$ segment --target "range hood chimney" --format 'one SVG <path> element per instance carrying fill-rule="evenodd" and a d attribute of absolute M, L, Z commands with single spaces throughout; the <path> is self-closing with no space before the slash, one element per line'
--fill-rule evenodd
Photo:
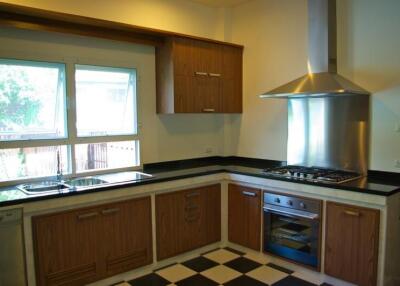
<path fill-rule="evenodd" d="M 314 97 L 321 97 L 359 95 L 369 95 L 370 93 L 352 82 L 337 74 L 336 29 L 336 0 L 308 0 L 308 74 L 279 87 L 260 95 L 261 98 L 291 98 Z"/>

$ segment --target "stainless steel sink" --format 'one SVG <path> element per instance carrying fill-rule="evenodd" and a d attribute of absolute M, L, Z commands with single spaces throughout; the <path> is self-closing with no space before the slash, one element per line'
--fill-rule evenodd
<path fill-rule="evenodd" d="M 69 186 L 61 182 L 56 181 L 52 180 L 46 180 L 48 181 L 43 181 L 26 184 L 23 184 L 16 187 L 27 194 L 38 194 L 45 193 L 58 192 L 69 189 Z"/>
<path fill-rule="evenodd" d="M 81 178 L 77 178 L 69 180 L 66 181 L 65 184 L 72 187 L 84 187 L 98 185 L 104 184 L 109 182 L 106 181 L 98 178 L 92 177 L 85 177 Z"/>

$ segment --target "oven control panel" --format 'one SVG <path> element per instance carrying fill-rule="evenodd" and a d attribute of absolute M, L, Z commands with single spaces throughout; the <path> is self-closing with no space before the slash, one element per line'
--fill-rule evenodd
<path fill-rule="evenodd" d="M 319 213 L 321 208 L 321 201 L 306 198 L 302 198 L 294 196 L 291 196 L 280 194 L 264 192 L 264 204 L 269 204 L 287 208 L 306 211 L 315 213 Z"/>

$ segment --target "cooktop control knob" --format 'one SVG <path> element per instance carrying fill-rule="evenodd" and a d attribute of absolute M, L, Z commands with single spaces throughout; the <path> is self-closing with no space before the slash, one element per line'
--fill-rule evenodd
<path fill-rule="evenodd" d="M 288 203 L 287 204 L 290 206 L 294 205 L 292 204 L 294 203 L 290 200 L 286 202 Z"/>
<path fill-rule="evenodd" d="M 281 202 L 279 198 L 275 198 L 274 202 L 275 201 L 276 204 L 277 202 L 279 204 Z"/>
<path fill-rule="evenodd" d="M 301 208 L 306 209 L 306 205 L 302 202 L 301 201 L 300 206 Z"/>

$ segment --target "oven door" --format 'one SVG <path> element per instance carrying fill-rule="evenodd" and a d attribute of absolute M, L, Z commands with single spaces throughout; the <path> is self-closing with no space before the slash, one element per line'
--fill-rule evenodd
<path fill-rule="evenodd" d="M 277 206 L 265 204 L 264 209 L 264 251 L 268 253 L 274 254 L 314 268 L 319 268 L 319 262 L 320 225 L 319 215 L 302 211 L 295 210 Z"/>

